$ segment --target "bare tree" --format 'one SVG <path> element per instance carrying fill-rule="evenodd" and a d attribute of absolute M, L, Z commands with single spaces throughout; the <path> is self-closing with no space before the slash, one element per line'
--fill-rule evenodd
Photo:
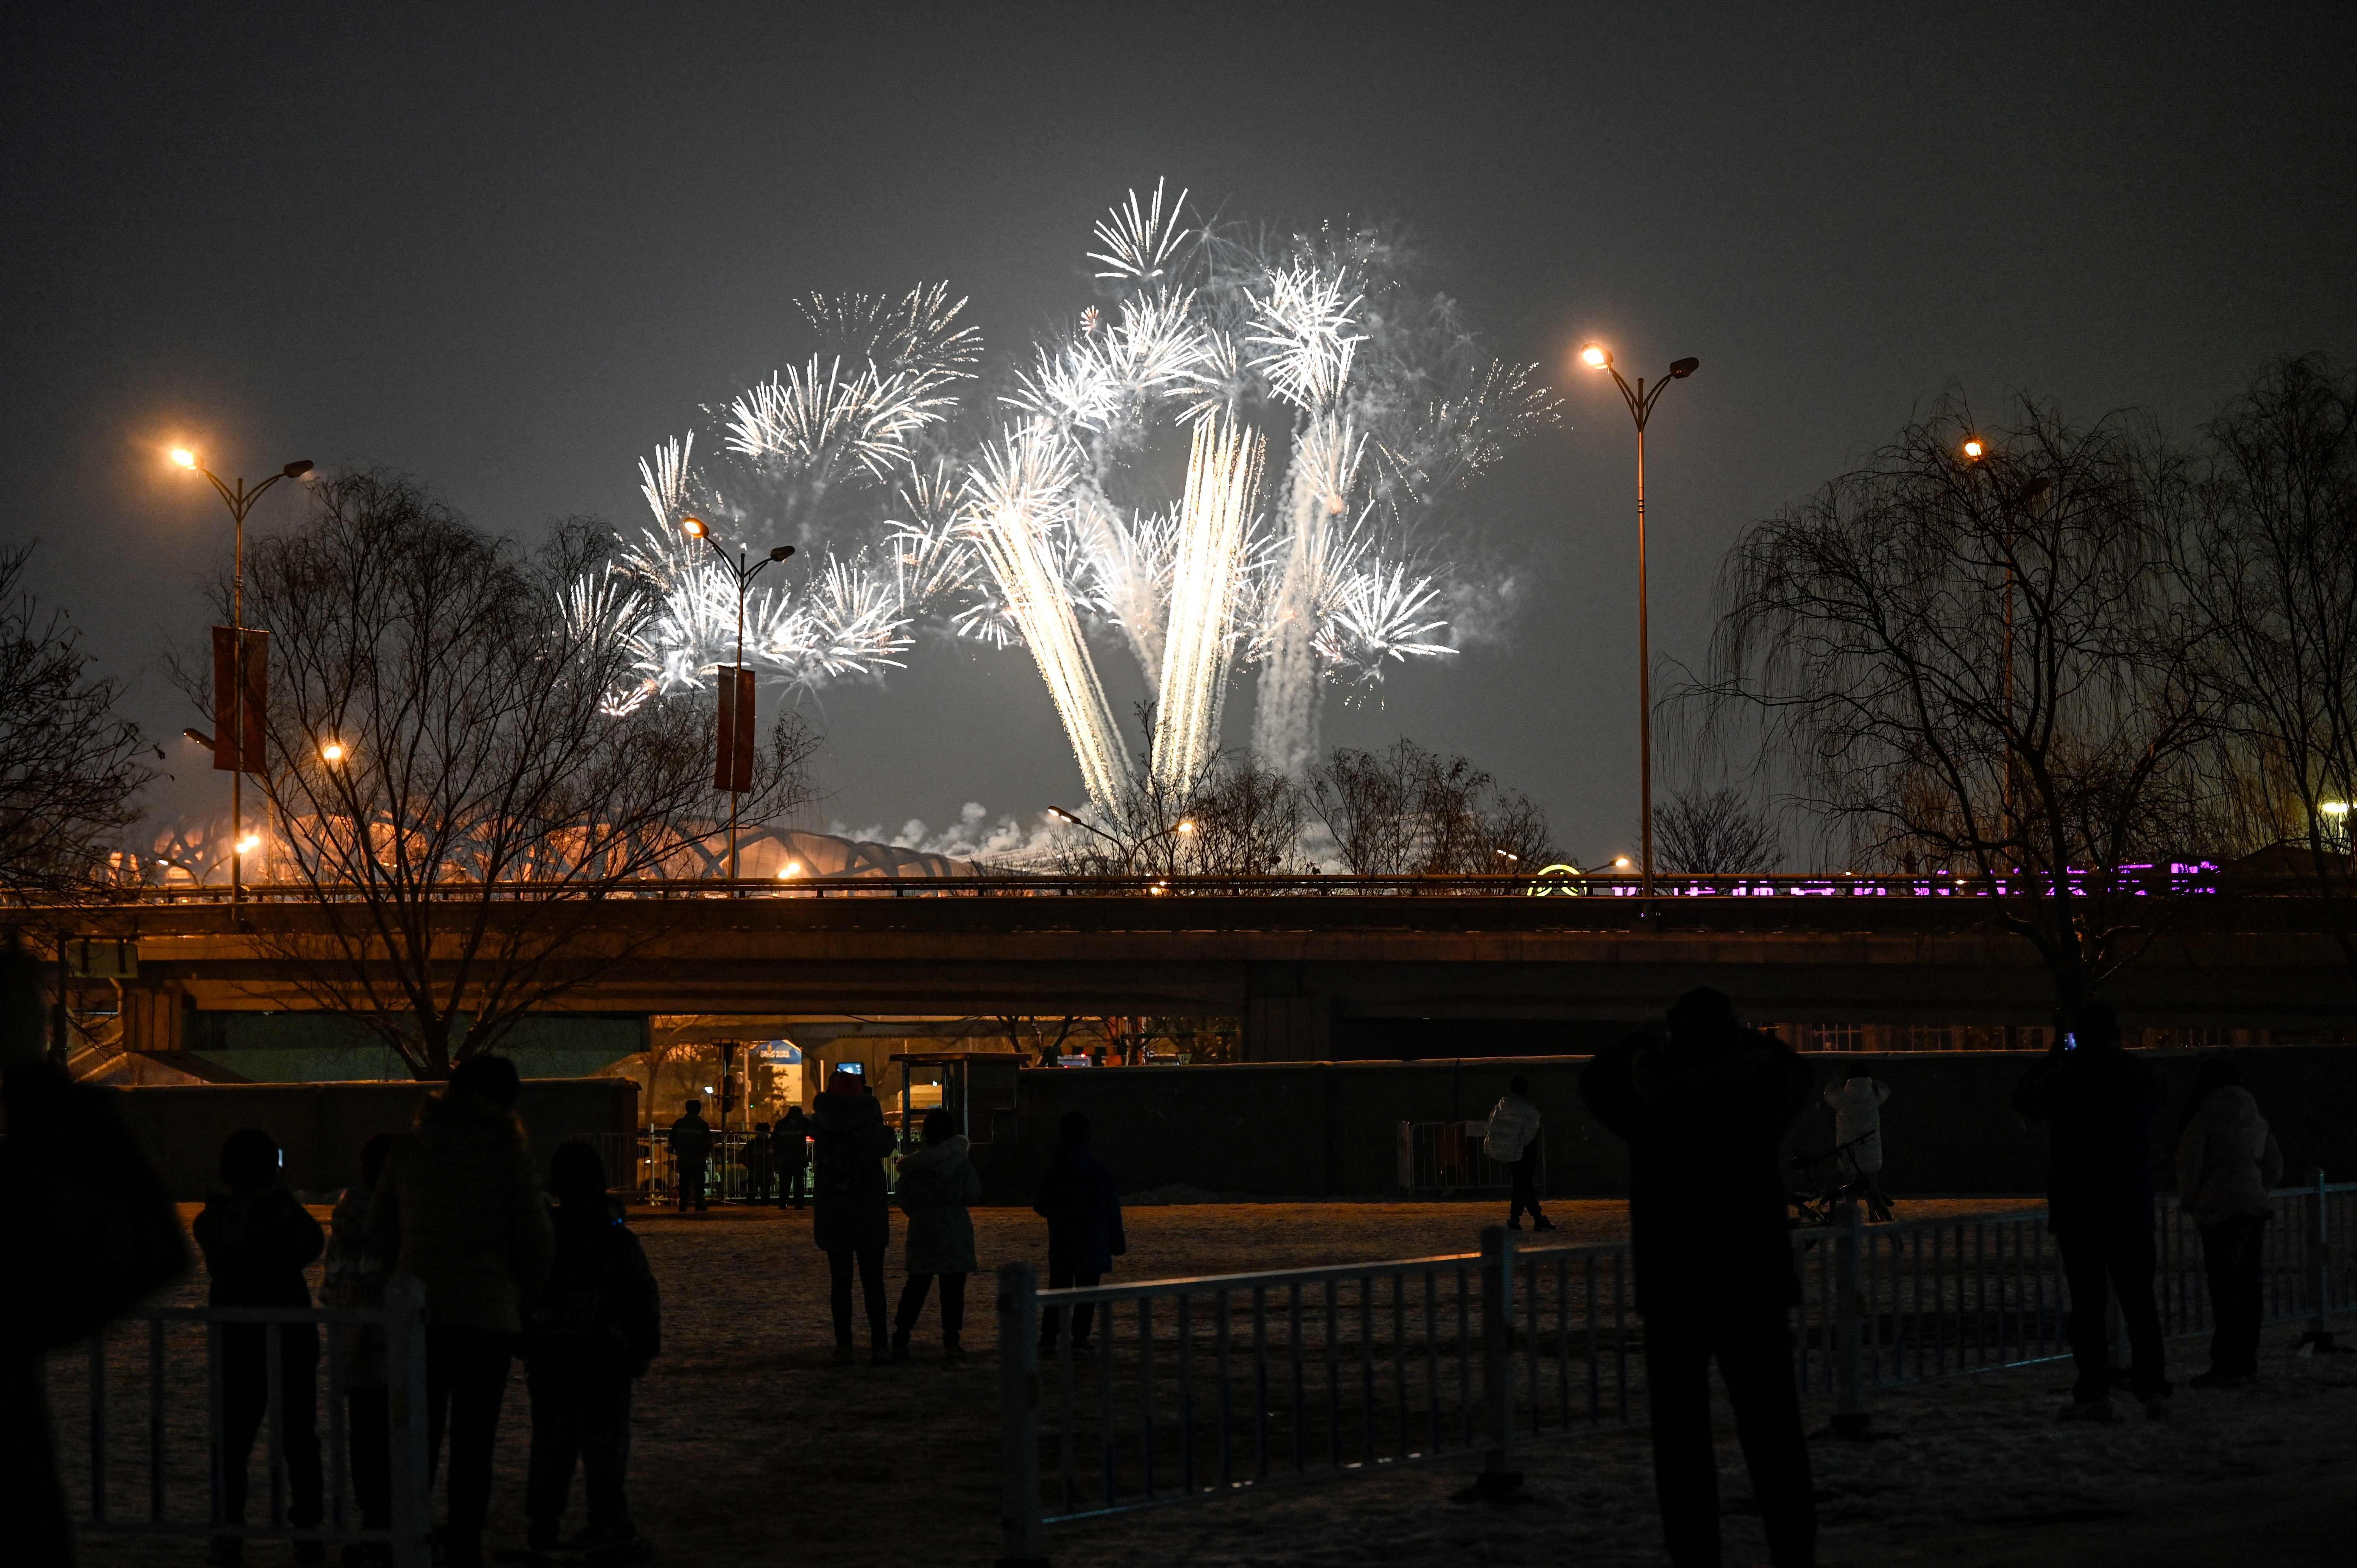
<path fill-rule="evenodd" d="M 1309 809 L 1327 828 L 1349 873 L 1361 875 L 1497 875 L 1536 870 L 1559 856 L 1543 811 L 1525 796 L 1507 789 L 1464 757 L 1442 757 L 1404 738 L 1380 753 L 1342 747 L 1310 771 Z"/>
<path fill-rule="evenodd" d="M 1655 832 L 1664 870 L 1699 874 L 1757 874 L 1776 871 L 1783 862 L 1784 851 L 1774 823 L 1740 791 L 1726 787 L 1706 790 L 1697 787 L 1675 791 L 1667 804 L 1655 811 Z"/>
<path fill-rule="evenodd" d="M 1814 497 L 1746 532 L 1723 566 L 1722 615 L 1703 694 L 1755 710 L 1796 783 L 1798 799 L 1867 855 L 1885 863 L 1981 875 L 1995 918 L 2034 945 L 2051 971 L 2059 1008 L 2075 1006 L 2129 953 L 2153 907 L 2116 875 L 2121 867 L 2182 852 L 2209 802 L 2198 759 L 2215 731 L 2195 668 L 2201 642 L 2168 565 L 2165 514 L 2184 477 L 2179 460 L 2117 416 L 2083 428 L 2026 399 L 2013 428 L 1986 431 L 1953 399 Z"/>
<path fill-rule="evenodd" d="M 296 909 L 257 908 L 256 923 L 312 997 L 371 1027 L 422 1078 L 444 1078 L 457 1061 L 497 1046 L 522 1017 L 581 983 L 591 961 L 580 946 L 606 899 L 677 861 L 684 845 L 712 831 L 714 752 L 708 703 L 639 698 L 626 595 L 574 591 L 594 575 L 606 544 L 600 530 L 568 523 L 535 555 L 485 535 L 404 479 L 360 473 L 318 487 L 316 514 L 298 533 L 263 542 L 248 557 L 247 618 L 274 631 L 264 789 L 276 820 L 278 861 L 311 897 Z M 816 743 L 789 714 L 770 736 L 748 814 L 757 819 L 807 799 L 803 765 Z M 597 961 L 615 956 L 611 931 L 602 933 Z"/>
<path fill-rule="evenodd" d="M 0 891 L 11 897 L 85 895 L 113 879 L 112 836 L 135 820 L 131 800 L 153 775 L 138 754 L 144 746 L 135 726 L 114 714 L 120 682 L 92 674 L 79 632 L 61 610 L 45 610 L 23 583 L 32 544 L 0 553 Z"/>
<path fill-rule="evenodd" d="M 2268 369 L 2212 424 L 2206 471 L 2188 491 L 2178 539 L 2183 591 L 2211 635 L 2204 671 L 2219 699 L 2233 746 L 2225 770 L 2258 837 L 2301 845 L 2348 961 L 2357 969 L 2357 943 L 2348 918 L 2350 801 L 2357 799 L 2357 378 L 2337 378 L 2321 359 L 2287 359 Z"/>

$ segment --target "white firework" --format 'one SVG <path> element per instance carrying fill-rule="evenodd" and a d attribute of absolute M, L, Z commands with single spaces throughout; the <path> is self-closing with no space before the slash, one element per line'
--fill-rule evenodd
<path fill-rule="evenodd" d="M 1213 758 L 1232 660 L 1233 618 L 1243 583 L 1247 538 L 1260 482 L 1265 442 L 1229 418 L 1196 424 L 1170 588 L 1168 627 L 1160 673 L 1151 765 L 1157 784 L 1175 794 L 1189 789 Z"/>
<path fill-rule="evenodd" d="M 1433 639 L 1447 629 L 1448 620 L 1437 613 L 1440 593 L 1427 575 L 1412 578 L 1404 564 L 1377 564 L 1352 575 L 1343 586 L 1320 647 L 1338 668 L 1352 672 L 1361 685 L 1380 681 L 1384 661 L 1454 656 L 1456 650 Z"/>
<path fill-rule="evenodd" d="M 1094 274 L 1100 279 L 1143 285 L 1166 277 L 1189 231 L 1177 225 L 1189 194 L 1182 188 L 1166 220 L 1163 202 L 1165 181 L 1157 179 L 1149 205 L 1142 208 L 1135 189 L 1129 191 L 1125 203 L 1112 209 L 1107 217 L 1095 224 L 1093 231 L 1104 251 L 1089 252 L 1089 259 L 1103 263 L 1105 269 Z"/>
<path fill-rule="evenodd" d="M 875 480 L 888 480 L 912 466 L 911 440 L 922 428 L 943 420 L 956 398 L 920 371 L 899 371 L 885 375 L 873 365 L 847 370 L 840 356 L 824 365 L 814 356 L 804 366 L 789 369 L 749 389 L 730 405 L 726 445 L 729 450 L 750 458 L 779 463 L 795 475 L 823 484 L 842 463 L 855 464 Z"/>
<path fill-rule="evenodd" d="M 1244 341 L 1254 351 L 1249 363 L 1265 376 L 1276 394 L 1308 413 L 1329 409 L 1342 395 L 1358 346 L 1368 338 L 1352 330 L 1361 299 L 1343 274 L 1300 263 L 1268 274 L 1264 290 L 1246 295 L 1254 314 Z"/>
<path fill-rule="evenodd" d="M 651 460 L 641 458 L 639 466 L 641 481 L 641 491 L 656 519 L 658 527 L 667 532 L 674 530 L 689 509 L 688 494 L 694 436 L 692 432 L 683 438 L 675 437 L 658 447 Z"/>

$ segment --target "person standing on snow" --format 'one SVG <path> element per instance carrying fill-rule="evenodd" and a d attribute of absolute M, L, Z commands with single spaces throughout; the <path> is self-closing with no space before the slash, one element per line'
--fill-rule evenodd
<path fill-rule="evenodd" d="M 2214 1324 L 2209 1370 L 2190 1380 L 2196 1389 L 2235 1388 L 2255 1380 L 2263 1300 L 2261 1268 L 2266 1225 L 2274 1213 L 2267 1193 L 2283 1180 L 2284 1162 L 2280 1148 L 2251 1092 L 2242 1086 L 2235 1059 L 2223 1054 L 2203 1059 L 2183 1117 L 2174 1159 L 2180 1208 L 2195 1219 L 2201 1235 Z"/>
<path fill-rule="evenodd" d="M 1878 1177 L 1885 1159 L 1879 1123 L 1880 1108 L 1890 1099 L 1890 1087 L 1874 1078 L 1863 1065 L 1851 1065 L 1841 1083 L 1826 1085 L 1822 1097 L 1834 1112 L 1836 1167 L 1845 1186 L 1860 1187 L 1873 1219 L 1887 1221 L 1891 1216 L 1890 1203 L 1881 1190 Z"/>
<path fill-rule="evenodd" d="M 1541 1210 L 1535 1179 L 1540 1153 L 1541 1111 L 1527 1096 L 1531 1086 L 1527 1078 L 1518 1075 L 1510 1080 L 1509 1091 L 1493 1108 L 1488 1122 L 1483 1150 L 1491 1159 L 1510 1168 L 1512 1178 L 1508 1229 L 1521 1230 L 1521 1216 L 1525 1209 L 1533 1216 L 1534 1230 L 1546 1232 L 1555 1228 Z"/>

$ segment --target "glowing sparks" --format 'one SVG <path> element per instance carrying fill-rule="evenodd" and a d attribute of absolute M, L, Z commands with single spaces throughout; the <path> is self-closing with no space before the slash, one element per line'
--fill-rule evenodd
<path fill-rule="evenodd" d="M 1210 763 L 1215 747 L 1231 660 L 1231 627 L 1240 590 L 1238 568 L 1259 487 L 1265 444 L 1229 418 L 1200 422 L 1195 429 L 1173 573 L 1152 753 L 1152 769 L 1158 782 L 1174 792 L 1189 789 Z"/>
<path fill-rule="evenodd" d="M 1089 252 L 1088 259 L 1103 263 L 1106 269 L 1094 274 L 1100 279 L 1142 284 L 1164 277 L 1190 231 L 1178 226 L 1178 215 L 1186 203 L 1188 193 L 1184 188 L 1170 207 L 1170 215 L 1166 221 L 1163 199 L 1166 182 L 1157 178 L 1149 204 L 1142 209 L 1136 191 L 1131 189 L 1124 205 L 1114 208 L 1092 230 L 1103 251 Z"/>

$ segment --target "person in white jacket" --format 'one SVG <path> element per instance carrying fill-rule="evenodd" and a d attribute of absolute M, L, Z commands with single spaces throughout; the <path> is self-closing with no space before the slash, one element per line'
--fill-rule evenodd
<path fill-rule="evenodd" d="M 2180 1208 L 2196 1220 L 2201 1240 L 2214 1324 L 2209 1370 L 2190 1380 L 2195 1388 L 2236 1388 L 2256 1379 L 2263 1302 L 2261 1268 L 2266 1225 L 2274 1213 L 2268 1193 L 2283 1179 L 2284 1161 L 2280 1147 L 2249 1090 L 2241 1086 L 2235 1058 L 2221 1054 L 2204 1058 L 2183 1115 L 2175 1160 Z"/>
<path fill-rule="evenodd" d="M 1842 1082 L 1826 1086 L 1822 1096 L 1834 1112 L 1835 1125 L 1835 1141 L 1839 1170 L 1846 1184 L 1861 1187 L 1870 1211 L 1877 1219 L 1889 1219 L 1891 1208 L 1878 1183 L 1884 1157 L 1879 1122 L 1880 1108 L 1891 1096 L 1889 1086 L 1874 1078 L 1863 1065 L 1852 1065 Z"/>
<path fill-rule="evenodd" d="M 1493 1161 L 1507 1165 L 1512 1175 L 1508 1229 L 1521 1230 L 1521 1216 L 1525 1209 L 1533 1216 L 1534 1230 L 1546 1231 L 1555 1228 L 1541 1210 L 1534 1179 L 1540 1155 L 1541 1111 L 1527 1096 L 1530 1087 L 1528 1078 L 1519 1075 L 1510 1079 L 1509 1091 L 1493 1108 L 1487 1125 L 1483 1152 Z"/>

